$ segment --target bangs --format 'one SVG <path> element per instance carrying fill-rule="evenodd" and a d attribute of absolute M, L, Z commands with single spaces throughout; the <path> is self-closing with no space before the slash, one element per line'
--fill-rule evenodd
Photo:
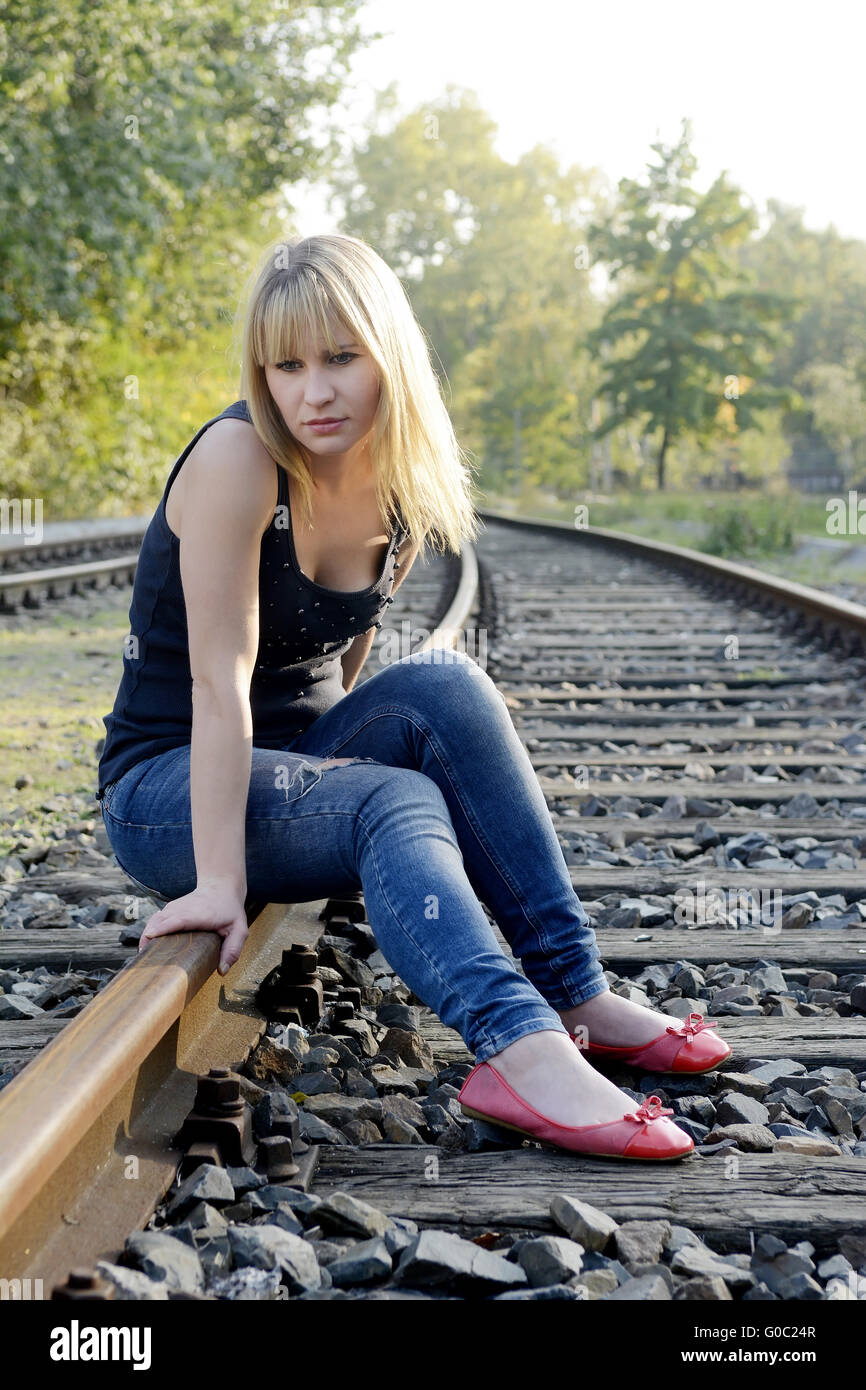
<path fill-rule="evenodd" d="M 309 340 L 333 353 L 338 352 L 340 340 L 364 343 L 352 321 L 355 317 L 348 304 L 335 305 L 318 275 L 302 273 L 275 275 L 261 297 L 250 330 L 250 344 L 255 361 L 261 367 L 303 357 L 304 344 Z"/>

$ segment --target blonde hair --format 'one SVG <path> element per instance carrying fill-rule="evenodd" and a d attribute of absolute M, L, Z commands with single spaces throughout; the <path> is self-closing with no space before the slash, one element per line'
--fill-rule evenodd
<path fill-rule="evenodd" d="M 241 346 L 241 395 L 246 401 L 254 427 L 271 456 L 297 481 L 308 524 L 311 520 L 312 478 L 308 453 L 288 429 L 268 386 L 264 367 L 298 357 L 305 334 L 338 352 L 328 317 L 344 326 L 374 360 L 381 385 L 370 442 L 370 454 L 380 511 L 390 532 L 400 520 L 421 546 L 429 534 L 443 553 L 447 547 L 459 554 L 463 537 L 475 538 L 479 527 L 471 498 L 471 466 L 455 436 L 433 367 L 427 341 L 398 276 L 368 244 L 348 235 L 324 234 L 274 242 L 265 250 L 247 287 Z"/>

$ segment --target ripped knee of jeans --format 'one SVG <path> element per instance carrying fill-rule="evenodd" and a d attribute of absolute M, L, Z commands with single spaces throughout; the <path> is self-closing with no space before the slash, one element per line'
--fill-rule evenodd
<path fill-rule="evenodd" d="M 296 785 L 296 780 L 300 782 L 301 788 L 298 799 L 304 795 L 321 780 L 324 771 L 333 767 L 355 763 L 376 763 L 376 759 L 369 757 L 355 757 L 351 758 L 329 759 L 314 763 L 304 759 L 291 769 L 284 764 L 278 764 L 275 770 L 276 775 L 275 786 L 286 791 Z M 288 793 L 285 798 L 288 802 Z"/>

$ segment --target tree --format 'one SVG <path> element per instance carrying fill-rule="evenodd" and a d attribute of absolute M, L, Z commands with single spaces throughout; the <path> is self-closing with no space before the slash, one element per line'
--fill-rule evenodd
<path fill-rule="evenodd" d="M 784 321 L 793 311 L 791 299 L 758 289 L 731 255 L 756 226 L 755 214 L 722 172 L 704 195 L 691 187 L 697 164 L 689 148 L 690 123 L 686 120 L 675 146 L 651 145 L 660 162 L 648 165 L 648 181 L 620 180 L 617 200 L 610 214 L 589 227 L 590 250 L 605 264 L 611 283 L 622 288 L 588 338 L 591 348 L 608 349 L 601 392 L 610 404 L 609 414 L 594 431 L 599 439 L 630 420 L 646 421 L 647 431 L 662 431 L 657 460 L 657 487 L 664 488 L 666 455 L 672 441 L 687 430 L 703 441 L 725 431 L 731 434 L 756 422 L 762 409 L 789 398 L 786 389 L 758 383 L 764 372 L 759 347 L 777 342 L 776 321 Z"/>
<path fill-rule="evenodd" d="M 0 466 L 6 491 L 36 491 L 63 516 L 96 507 L 105 473 L 130 482 L 133 500 L 151 485 L 150 474 L 164 457 L 154 432 L 172 427 L 186 406 L 183 377 L 172 371 L 172 355 L 190 353 L 190 333 L 213 323 L 218 309 L 232 304 L 284 185 L 326 171 L 340 146 L 330 109 L 341 94 L 350 56 L 366 40 L 355 23 L 362 0 L 244 0 L 196 0 L 181 8 L 156 0 L 7 0 L 0 21 L 0 96 L 4 111 L 0 150 Z M 151 413 L 146 420 L 121 396 L 124 380 L 152 370 Z"/>
<path fill-rule="evenodd" d="M 369 241 L 401 276 L 443 371 L 449 407 L 461 440 L 481 462 L 484 478 L 498 488 L 511 487 L 517 473 L 529 481 L 573 490 L 588 465 L 585 424 L 597 374 L 582 346 L 586 327 L 597 318 L 585 264 L 577 253 L 584 242 L 585 206 L 596 207 L 600 180 L 595 170 L 560 169 L 553 153 L 542 145 L 528 151 L 513 164 L 500 158 L 492 147 L 497 129 L 472 94 L 450 86 L 442 97 L 388 124 L 381 117 L 391 112 L 392 96 L 386 93 L 371 122 L 371 133 L 336 179 L 334 202 L 346 230 Z"/>

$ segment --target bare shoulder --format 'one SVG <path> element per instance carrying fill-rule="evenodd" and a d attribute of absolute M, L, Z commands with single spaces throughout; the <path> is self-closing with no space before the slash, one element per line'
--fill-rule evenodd
<path fill-rule="evenodd" d="M 278 493 L 277 466 L 250 423 L 240 419 L 226 418 L 215 421 L 194 445 L 170 489 L 165 508 L 166 520 L 170 528 L 180 538 L 182 534 L 184 508 L 192 503 L 197 506 L 202 499 L 222 493 L 236 500 L 237 506 L 260 517 L 262 532 L 272 519 Z"/>

